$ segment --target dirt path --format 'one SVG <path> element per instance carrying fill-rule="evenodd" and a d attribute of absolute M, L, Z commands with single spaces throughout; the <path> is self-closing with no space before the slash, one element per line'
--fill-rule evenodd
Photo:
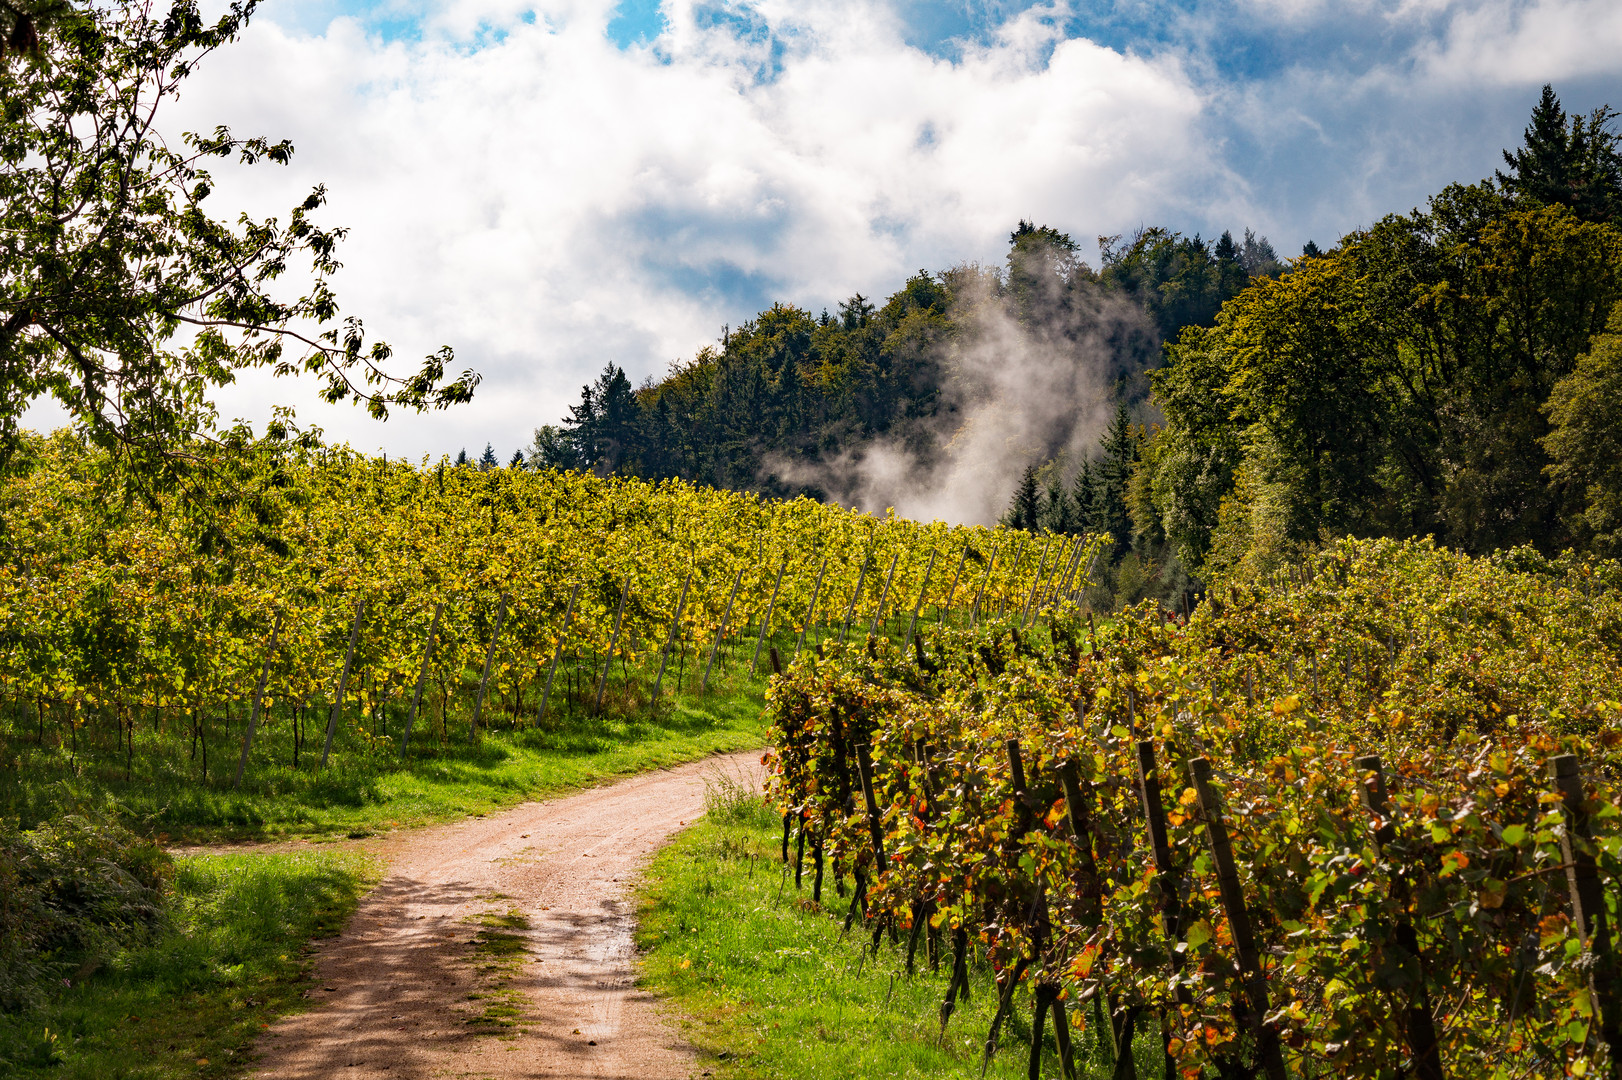
<path fill-rule="evenodd" d="M 417 1078 L 685 1078 L 692 1072 L 694 1054 L 662 1020 L 650 995 L 633 989 L 633 905 L 626 894 L 649 854 L 702 812 L 706 778 L 721 773 L 759 783 L 759 751 L 712 758 L 545 803 L 527 803 L 502 814 L 392 837 L 372 848 L 389 861 L 387 877 L 366 899 L 343 933 L 320 949 L 316 1008 L 275 1024 L 261 1042 L 257 1076 L 278 1079 L 413 1080 Z"/>

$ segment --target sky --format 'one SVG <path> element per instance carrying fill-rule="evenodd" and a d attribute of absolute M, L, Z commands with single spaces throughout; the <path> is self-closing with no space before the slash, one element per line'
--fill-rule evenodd
<path fill-rule="evenodd" d="M 255 376 L 220 392 L 221 418 L 261 422 L 278 402 L 355 448 L 416 458 L 492 446 L 504 462 L 543 423 L 556 422 L 608 361 L 640 383 L 779 300 L 818 312 L 856 293 L 883 298 L 914 272 L 1000 259 L 1020 218 L 1068 231 L 1096 262 L 1096 239 L 1156 224 L 1209 237 L 1251 226 L 1285 256 L 1419 204 L 1447 183 L 1487 177 L 1520 137 L 1542 83 L 1552 82 L 1569 110 L 1622 102 L 1622 5 L 1609 0 L 1098 0 L 1093 3 L 889 0 L 266 0 L 243 39 L 207 61 L 164 121 L 171 131 L 215 129 L 292 139 L 298 149 L 289 167 L 215 168 L 214 216 L 285 215 L 318 182 L 329 191 L 321 221 L 348 227 L 335 288 L 344 310 L 393 345 L 401 368 L 445 344 L 484 378 L 473 403 L 444 412 L 371 421 L 360 408 L 319 404 L 313 384 Z"/>

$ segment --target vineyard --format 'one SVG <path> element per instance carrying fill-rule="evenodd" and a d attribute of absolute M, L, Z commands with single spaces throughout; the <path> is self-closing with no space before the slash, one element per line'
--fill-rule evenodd
<path fill-rule="evenodd" d="M 1622 848 L 1622 567 L 1516 552 L 1475 560 L 1424 543 L 1344 540 L 1276 579 L 1216 587 L 1187 621 L 1146 605 L 1101 625 L 1067 605 L 969 627 L 930 628 L 909 653 L 880 640 L 803 656 L 770 691 L 774 744 L 769 791 L 783 814 L 782 856 L 796 883 L 870 935 L 871 949 L 903 948 L 908 968 L 938 973 L 943 1033 L 980 959 L 995 970 L 1000 996 L 984 1049 L 989 1060 L 1012 1010 L 1031 1010 L 1030 1077 L 1040 1077 L 1048 1029 L 1064 1076 L 1078 1075 L 1078 1031 L 1092 1028 L 1114 1077 L 1135 1075 L 1134 1035 L 1158 1042 L 1167 1076 L 1502 1077 L 1618 1075 L 1622 990 L 1613 943 Z"/>
<path fill-rule="evenodd" d="M 0 495 L 0 533 L 7 548 L 0 572 L 0 698 L 20 774 L 48 757 L 129 785 L 161 772 L 215 787 L 254 789 L 478 741 L 482 732 L 555 727 L 599 715 L 656 715 L 674 693 L 704 693 L 716 679 L 766 674 L 770 664 L 842 638 L 893 634 L 901 644 L 920 626 L 1017 616 L 1081 585 L 1093 549 L 1081 541 L 881 519 L 804 500 L 777 503 L 742 494 L 573 473 L 410 465 L 333 449 L 242 447 L 207 463 L 228 495 L 199 505 L 179 495 L 156 500 L 109 489 L 97 456 L 61 437 L 34 442 Z"/>
<path fill-rule="evenodd" d="M 34 442 L 2 492 L 0 699 L 16 779 L 48 760 L 128 785 L 180 773 L 199 788 L 261 790 L 477 744 L 485 734 L 558 729 L 608 715 L 657 717 L 673 700 L 780 671 L 769 691 L 771 796 L 783 814 L 782 858 L 813 904 L 838 900 L 845 925 L 939 977 L 942 1031 L 970 989 L 969 966 L 989 962 L 1001 994 L 984 1050 L 990 1057 L 1013 1010 L 1031 1010 L 1031 1076 L 1039 1076 L 1050 1028 L 1062 1072 L 1078 1076 L 1077 1046 L 1103 1046 L 1114 1076 L 1134 1075 L 1133 1040 L 1154 1038 L 1170 1075 L 1383 1077 L 1617 1075 L 1608 1048 L 1622 1038 L 1622 979 L 1612 947 L 1622 830 L 1622 568 L 1515 551 L 1475 560 L 1420 542 L 1341 541 L 1285 575 L 1216 587 L 1190 615 L 1147 605 L 1099 623 L 1079 604 L 1099 542 L 878 518 L 815 503 L 571 473 L 417 465 L 310 447 L 236 453 L 217 467 L 225 499 L 152 498 L 111 490 L 94 454 L 59 438 Z"/>

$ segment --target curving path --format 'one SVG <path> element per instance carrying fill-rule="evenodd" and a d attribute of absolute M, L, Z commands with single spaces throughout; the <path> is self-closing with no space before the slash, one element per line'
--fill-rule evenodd
<path fill-rule="evenodd" d="M 759 750 L 647 774 L 550 802 L 524 804 L 502 814 L 401 834 L 371 847 L 389 863 L 386 879 L 366 898 L 342 934 L 321 946 L 317 961 L 319 1005 L 274 1024 L 260 1043 L 256 1076 L 281 1080 L 412 1080 L 434 1078 L 623 1078 L 673 1080 L 690 1076 L 695 1055 L 662 1020 L 653 997 L 634 988 L 633 903 L 627 893 L 649 854 L 702 812 L 706 779 L 719 773 L 759 785 Z M 476 943 L 479 917 L 510 916 L 523 948 L 502 972 L 492 973 Z M 514 1026 L 499 1030 L 470 1020 L 494 1001 L 513 1007 Z M 504 997 L 488 997 L 497 977 Z"/>

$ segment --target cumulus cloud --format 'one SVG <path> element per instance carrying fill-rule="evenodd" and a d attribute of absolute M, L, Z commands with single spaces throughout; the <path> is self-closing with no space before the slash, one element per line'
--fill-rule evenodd
<path fill-rule="evenodd" d="M 337 294 L 406 360 L 448 343 L 487 377 L 475 404 L 442 414 L 372 423 L 359 410 L 315 404 L 313 389 L 252 376 L 220 397 L 224 417 L 262 418 L 277 400 L 360 447 L 414 455 L 494 443 L 504 457 L 577 398 L 579 387 L 612 359 L 637 377 L 654 374 L 775 300 L 829 307 L 854 292 L 882 296 L 914 271 L 1001 257 L 1009 229 L 1023 216 L 1089 238 L 1157 223 L 1210 235 L 1252 224 L 1287 253 L 1308 237 L 1324 243 L 1384 212 L 1414 205 L 1448 181 L 1486 176 L 1518 134 L 1541 82 L 1552 79 L 1573 108 L 1622 99 L 1622 12 L 1601 0 L 1192 0 L 1169 4 L 1004 0 L 955 6 L 906 0 L 666 0 L 641 32 L 611 40 L 614 0 L 366 0 L 281 0 L 194 79 L 169 129 L 233 129 L 294 139 L 299 149 L 292 168 L 217 169 L 216 213 L 284 214 L 318 180 L 329 185 L 327 220 L 350 226 Z"/>
<path fill-rule="evenodd" d="M 1486 0 L 1478 3 L 1453 5 L 1441 39 L 1424 43 L 1418 52 L 1421 69 L 1429 78 L 1452 83 L 1514 86 L 1554 79 L 1573 80 L 1597 74 L 1618 74 L 1618 49 L 1622 44 L 1622 8 L 1610 0 Z"/>
<path fill-rule="evenodd" d="M 1175 59 L 1137 57 L 1071 37 L 1043 10 L 1025 11 L 950 60 L 908 46 L 884 7 L 850 2 L 778 6 L 758 15 L 683 1 L 665 5 L 667 31 L 650 45 L 620 50 L 604 36 L 612 5 L 559 0 L 522 12 L 500 0 L 467 0 L 429 15 L 418 39 L 385 41 L 347 17 L 312 35 L 264 21 L 201 75 L 176 123 L 200 128 L 227 119 L 239 130 L 291 136 L 300 148 L 293 169 L 223 176 L 219 200 L 267 213 L 290 204 L 317 178 L 331 189 L 329 218 L 351 228 L 338 295 L 407 356 L 449 343 L 487 378 L 476 404 L 430 420 L 399 418 L 380 428 L 343 409 L 301 408 L 338 435 L 408 453 L 523 442 L 532 426 L 559 416 L 587 378 L 611 359 L 638 375 L 654 373 L 775 299 L 828 305 L 855 292 L 883 294 L 912 272 L 998 251 L 1018 218 L 1119 222 L 1158 217 L 1191 175 L 1213 192 L 1231 183 L 1200 127 L 1201 99 Z M 268 392 L 254 380 L 222 399 L 226 415 L 251 414 Z"/>

